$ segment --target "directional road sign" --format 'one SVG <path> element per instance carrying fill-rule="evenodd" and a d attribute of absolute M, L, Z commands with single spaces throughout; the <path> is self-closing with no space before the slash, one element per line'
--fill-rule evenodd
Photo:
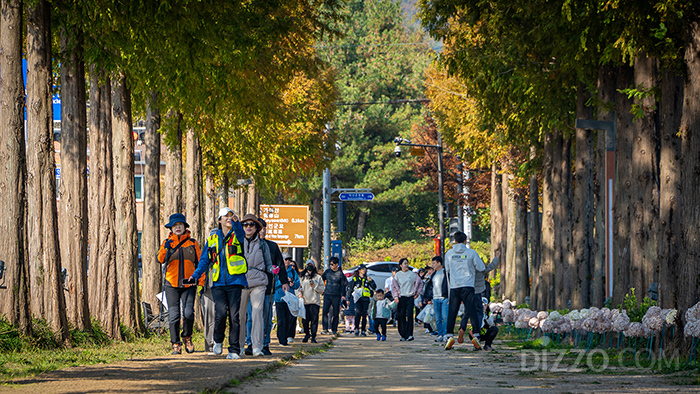
<path fill-rule="evenodd" d="M 308 247 L 309 243 L 309 206 L 284 205 L 260 205 L 260 217 L 266 221 L 267 225 L 266 239 L 276 242 L 281 247 Z"/>
<path fill-rule="evenodd" d="M 365 192 L 361 193 L 355 192 L 344 192 L 339 194 L 339 199 L 342 201 L 370 201 L 374 199 L 374 194 L 370 192 Z"/>

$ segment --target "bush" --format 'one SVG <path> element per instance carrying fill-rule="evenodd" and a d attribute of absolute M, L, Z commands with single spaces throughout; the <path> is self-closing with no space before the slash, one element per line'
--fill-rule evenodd
<path fill-rule="evenodd" d="M 650 307 L 657 305 L 656 301 L 651 300 L 648 296 L 644 298 L 640 304 L 635 293 L 635 288 L 631 288 L 629 293 L 625 295 L 624 301 L 618 308 L 626 310 L 631 322 L 642 322 L 642 318 Z"/>

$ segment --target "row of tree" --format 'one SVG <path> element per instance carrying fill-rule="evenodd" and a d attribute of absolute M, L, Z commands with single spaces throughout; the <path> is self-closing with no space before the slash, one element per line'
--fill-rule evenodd
<path fill-rule="evenodd" d="M 632 287 L 644 293 L 652 283 L 658 283 L 660 306 L 684 310 L 700 300 L 699 230 L 700 194 L 700 4 L 696 1 L 609 2 L 529 1 L 524 2 L 465 0 L 457 2 L 421 2 L 420 20 L 435 38 L 445 41 L 438 65 L 429 71 L 429 98 L 446 139 L 474 163 L 492 167 L 491 208 L 492 250 L 502 250 L 502 295 L 522 303 L 529 296 L 532 307 L 541 309 L 601 306 L 605 303 L 605 281 L 613 281 L 612 305 L 619 305 Z M 617 123 L 613 235 L 613 278 L 605 275 L 605 197 L 606 132 L 575 128 L 575 119 L 599 119 Z"/>
<path fill-rule="evenodd" d="M 0 181 L 1 229 L 6 236 L 0 246 L 0 258 L 6 262 L 7 287 L 0 298 L 0 314 L 30 333 L 32 317 L 45 319 L 64 342 L 68 340 L 68 328 L 90 329 L 94 318 L 111 338 L 120 338 L 121 329 L 141 331 L 134 170 L 133 114 L 146 120 L 145 144 L 144 217 L 142 241 L 143 298 L 153 302 L 160 287 L 160 268 L 155 260 L 164 216 L 185 211 L 194 237 L 202 241 L 215 217 L 217 197 L 227 204 L 230 179 L 253 177 L 256 186 L 284 192 L 293 178 L 315 171 L 332 156 L 330 138 L 322 129 L 332 115 L 335 92 L 332 72 L 315 53 L 314 43 L 338 32 L 329 27 L 339 16 L 336 1 L 237 2 L 213 0 L 160 3 L 97 1 L 74 2 L 3 0 L 0 15 L 0 119 L 0 155 L 4 160 Z M 51 95 L 57 84 L 61 95 L 61 194 L 56 192 Z M 164 205 L 161 213 L 160 166 L 162 153 L 166 162 Z M 240 198 L 239 211 L 256 212 L 257 194 L 252 192 L 246 207 Z M 23 55 L 28 62 L 25 98 L 21 65 Z M 26 141 L 23 115 L 26 107 Z M 62 278 L 61 269 L 65 267 L 68 277 Z M 167 151 L 160 152 L 162 139 Z"/>

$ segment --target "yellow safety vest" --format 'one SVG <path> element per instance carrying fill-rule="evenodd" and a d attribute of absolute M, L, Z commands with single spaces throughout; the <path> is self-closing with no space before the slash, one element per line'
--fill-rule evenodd
<path fill-rule="evenodd" d="M 229 275 L 245 274 L 248 271 L 247 262 L 243 255 L 242 246 L 235 235 L 236 234 L 232 234 L 228 241 L 224 246 L 227 265 Z M 219 240 L 218 233 L 214 233 L 207 240 L 209 248 L 215 250 L 215 261 L 212 270 L 212 278 L 215 283 L 218 280 L 220 275 L 220 265 Z"/>

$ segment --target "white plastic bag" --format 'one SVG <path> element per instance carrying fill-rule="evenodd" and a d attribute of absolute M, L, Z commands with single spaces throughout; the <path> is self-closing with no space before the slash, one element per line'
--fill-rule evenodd
<path fill-rule="evenodd" d="M 364 288 L 359 287 L 352 292 L 353 299 L 356 304 L 361 297 L 362 297 L 363 289 Z"/>
<path fill-rule="evenodd" d="M 416 317 L 416 320 L 423 321 L 425 321 L 427 308 L 423 308 L 420 312 Z"/>
<path fill-rule="evenodd" d="M 285 294 L 282 298 L 283 301 L 286 302 L 291 313 L 296 318 L 299 314 L 299 299 L 294 293 L 290 292 L 285 292 Z"/>
<path fill-rule="evenodd" d="M 306 311 L 303 298 L 298 298 L 299 310 L 299 317 L 303 318 L 301 319 L 306 319 Z"/>
<path fill-rule="evenodd" d="M 434 308 L 432 304 L 428 304 L 423 310 L 421 313 L 425 311 L 425 315 L 423 321 L 435 328 L 435 324 Z"/>

